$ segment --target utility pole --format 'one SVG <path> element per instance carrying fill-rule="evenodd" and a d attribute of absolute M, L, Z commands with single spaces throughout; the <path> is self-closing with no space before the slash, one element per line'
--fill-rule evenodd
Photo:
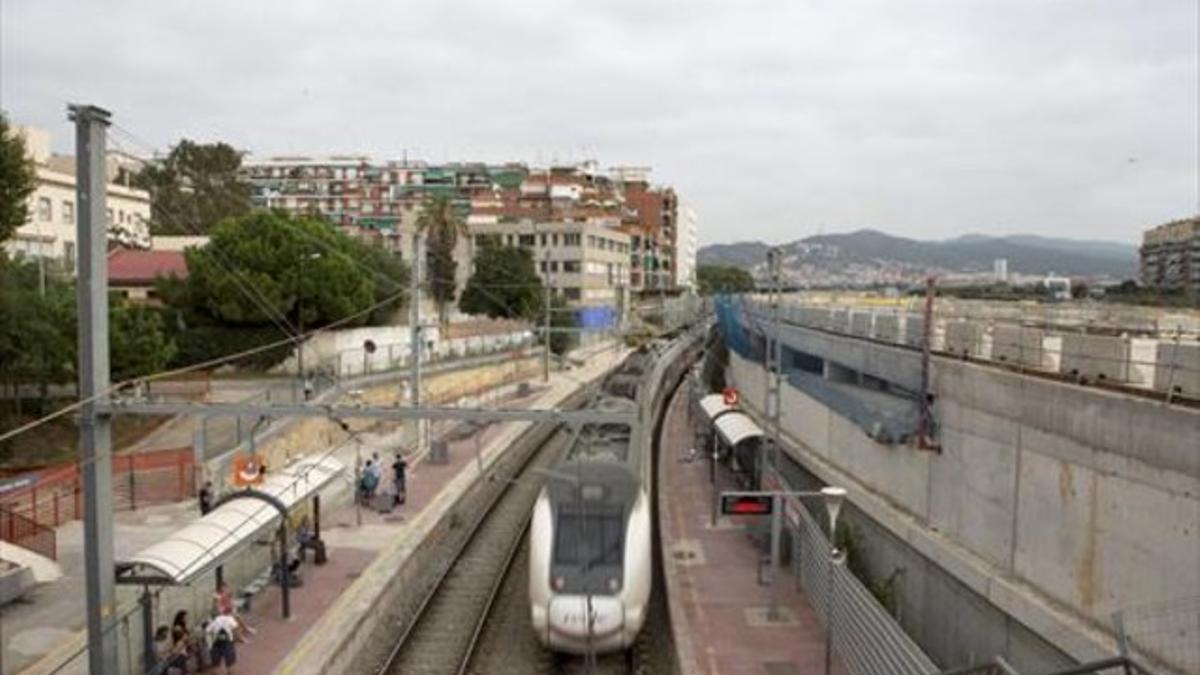
<path fill-rule="evenodd" d="M 551 305 L 552 291 L 549 282 L 549 256 L 547 251 L 546 259 L 544 262 L 547 270 L 546 275 L 546 282 L 544 285 L 544 322 L 543 333 L 544 337 L 543 362 L 543 381 L 548 383 L 550 372 L 551 338 Z"/>
<path fill-rule="evenodd" d="M 69 118 L 76 126 L 77 241 L 79 246 L 77 291 L 78 309 L 79 383 L 81 466 L 83 485 L 86 606 L 88 666 L 92 675 L 116 675 L 118 666 L 113 553 L 111 422 L 109 414 L 98 414 L 97 405 L 108 405 L 110 381 L 107 262 L 106 174 L 106 131 L 111 113 L 95 106 L 73 104 L 68 106 Z"/>
<path fill-rule="evenodd" d="M 422 366 L 421 362 L 423 342 L 420 311 L 420 300 L 423 262 L 421 253 L 422 237 L 418 228 L 413 235 L 413 257 L 410 276 L 410 348 L 411 370 L 410 382 L 411 394 L 411 406 L 416 407 L 422 406 Z M 419 455 L 425 448 L 425 432 L 427 421 L 419 418 L 416 422 L 416 451 Z"/>
<path fill-rule="evenodd" d="M 770 280 L 768 300 L 771 311 L 770 327 L 766 333 L 766 339 L 764 359 L 766 370 L 766 413 L 769 421 L 770 449 L 770 459 L 769 466 L 777 473 L 782 439 L 781 418 L 782 343 L 780 339 L 781 323 L 781 266 L 782 252 L 780 248 L 775 247 L 768 250 L 768 265 Z"/>

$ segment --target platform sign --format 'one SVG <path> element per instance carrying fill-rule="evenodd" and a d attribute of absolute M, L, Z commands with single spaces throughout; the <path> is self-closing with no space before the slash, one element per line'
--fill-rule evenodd
<path fill-rule="evenodd" d="M 772 515 L 774 506 L 774 496 L 769 493 L 741 492 L 722 492 L 721 497 L 721 511 L 723 515 Z"/>

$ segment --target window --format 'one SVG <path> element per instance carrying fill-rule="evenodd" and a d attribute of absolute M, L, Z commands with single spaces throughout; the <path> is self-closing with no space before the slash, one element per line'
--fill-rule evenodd
<path fill-rule="evenodd" d="M 544 274 L 548 271 L 548 265 L 546 261 L 540 261 L 539 266 L 540 271 Z"/>
<path fill-rule="evenodd" d="M 46 222 L 52 220 L 52 209 L 51 200 L 46 197 L 39 197 L 37 201 L 37 214 L 40 221 Z"/>
<path fill-rule="evenodd" d="M 559 270 L 559 265 L 558 261 L 550 261 L 550 271 L 553 273 L 557 273 Z"/>
<path fill-rule="evenodd" d="M 565 233 L 563 236 L 563 242 L 564 246 L 580 246 L 582 243 L 582 235 L 579 233 Z"/>
<path fill-rule="evenodd" d="M 75 268 L 75 243 L 70 241 L 64 241 L 64 261 L 69 270 Z"/>
<path fill-rule="evenodd" d="M 545 233 L 541 233 L 543 234 L 540 234 L 540 246 L 542 247 L 546 247 L 547 245 L 547 236 Z"/>
<path fill-rule="evenodd" d="M 581 289 L 577 287 L 568 287 L 563 290 L 564 297 L 568 300 L 572 300 L 576 301 L 581 299 L 582 295 L 581 293 Z"/>
<path fill-rule="evenodd" d="M 74 224 L 74 206 L 73 202 L 64 200 L 61 204 L 61 219 L 64 224 Z"/>
<path fill-rule="evenodd" d="M 552 245 L 556 247 L 559 246 L 559 234 L 557 233 L 553 233 L 552 236 Z"/>
<path fill-rule="evenodd" d="M 581 263 L 577 260 L 573 260 L 571 261 L 563 261 L 562 266 L 563 272 L 568 273 L 579 273 L 581 270 Z"/>
<path fill-rule="evenodd" d="M 113 223 L 113 210 L 109 207 L 106 211 L 106 217 L 107 223 L 110 227 Z"/>
<path fill-rule="evenodd" d="M 126 213 L 122 210 L 118 210 L 118 218 L 117 222 L 121 224 L 126 223 Z"/>
<path fill-rule="evenodd" d="M 597 238 L 593 235 L 588 235 L 587 239 L 589 248 L 597 248 Z"/>
<path fill-rule="evenodd" d="M 518 242 L 520 246 L 533 247 L 535 244 L 535 236 L 531 234 L 527 235 L 523 234 L 518 236 Z"/>
<path fill-rule="evenodd" d="M 610 512 L 580 514 L 576 508 L 560 510 L 555 531 L 554 564 L 559 565 L 577 566 L 620 565 L 623 559 L 624 547 L 624 521 L 619 510 L 605 510 Z M 579 289 L 568 289 L 577 293 Z"/>

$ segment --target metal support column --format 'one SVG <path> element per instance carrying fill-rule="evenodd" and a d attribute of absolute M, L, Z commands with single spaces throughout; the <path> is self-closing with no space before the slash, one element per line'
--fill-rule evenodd
<path fill-rule="evenodd" d="M 423 261 L 421 253 L 421 233 L 417 230 L 412 237 L 413 253 L 410 275 L 410 334 L 411 346 L 410 350 L 411 372 L 410 382 L 411 394 L 411 406 L 416 407 L 422 406 L 422 365 L 423 341 L 420 311 L 420 301 Z M 428 421 L 418 418 L 415 422 L 416 428 L 416 452 L 420 455 L 425 449 L 425 428 Z"/>
<path fill-rule="evenodd" d="M 552 292 L 549 282 L 549 274 L 548 247 L 545 264 L 547 269 L 546 276 L 546 283 L 544 286 L 544 315 L 543 338 L 543 382 L 549 382 L 551 350 L 551 330 Z"/>
<path fill-rule="evenodd" d="M 768 265 L 770 276 L 769 304 L 771 309 L 771 323 L 767 331 L 764 357 L 766 370 L 766 412 L 769 424 L 769 443 L 770 453 L 768 466 L 772 472 L 778 472 L 779 454 L 781 450 L 781 417 L 782 343 L 780 339 L 781 323 L 781 273 L 782 251 L 777 247 L 768 250 Z"/>
<path fill-rule="evenodd" d="M 781 543 L 784 501 L 781 493 L 777 493 L 772 496 L 771 533 L 770 549 L 771 565 L 771 585 L 768 612 L 768 621 L 779 621 L 779 601 L 781 568 Z"/>
<path fill-rule="evenodd" d="M 115 624 L 115 583 L 113 553 L 111 424 L 109 415 L 97 413 L 97 404 L 108 404 L 110 381 L 108 314 L 106 179 L 106 131 L 111 113 L 92 105 L 69 105 L 69 118 L 76 124 L 78 279 L 77 283 L 79 376 L 81 460 L 83 492 L 87 638 L 89 672 L 95 675 L 115 675 L 118 666 Z"/>

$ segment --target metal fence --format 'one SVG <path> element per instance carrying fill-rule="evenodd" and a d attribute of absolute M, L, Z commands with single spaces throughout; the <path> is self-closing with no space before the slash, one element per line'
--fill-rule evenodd
<path fill-rule="evenodd" d="M 0 539 L 37 553 L 42 556 L 53 560 L 57 559 L 57 546 L 55 529 L 40 524 L 32 519 L 0 506 Z"/>
<path fill-rule="evenodd" d="M 1166 672 L 1177 673 L 1200 673 L 1200 596 L 1192 596 L 1124 608 L 1114 615 L 1114 622 L 1119 641 L 1124 652 Z"/>
<path fill-rule="evenodd" d="M 796 577 L 810 599 L 819 618 L 831 632 L 835 651 L 853 675 L 933 675 L 941 671 L 875 599 L 867 588 L 843 565 L 833 565 L 830 554 L 831 545 L 818 523 L 805 506 L 788 510 L 799 513 L 799 523 L 790 522 L 795 544 L 792 559 Z"/>

